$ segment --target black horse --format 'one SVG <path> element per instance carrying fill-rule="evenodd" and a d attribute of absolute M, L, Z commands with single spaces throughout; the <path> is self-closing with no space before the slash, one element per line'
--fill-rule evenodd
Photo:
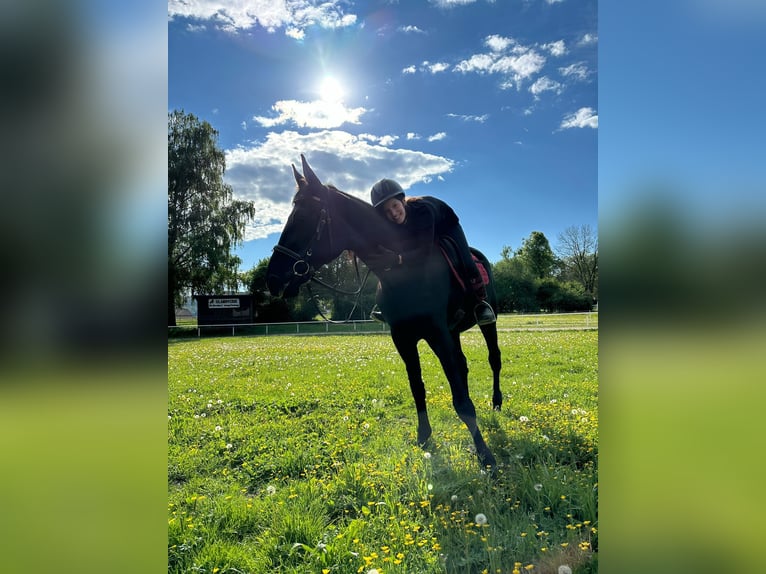
<path fill-rule="evenodd" d="M 389 325 L 394 344 L 405 364 L 418 415 L 417 441 L 422 447 L 432 434 L 426 406 L 426 396 L 417 344 L 423 338 L 439 359 L 451 388 L 454 408 L 471 433 L 480 464 L 495 467 L 496 461 L 477 426 L 475 407 L 469 396 L 467 362 L 461 347 L 460 333 L 474 325 L 473 306 L 475 302 L 460 286 L 442 252 L 436 248 L 423 265 L 389 269 L 374 268 L 381 247 L 396 251 L 399 239 L 396 227 L 378 214 L 370 204 L 321 182 L 301 154 L 303 176 L 292 166 L 298 189 L 293 200 L 293 208 L 268 264 L 267 281 L 271 295 L 294 296 L 302 284 L 311 279 L 316 269 L 334 260 L 345 250 L 350 250 L 369 265 L 379 280 L 379 305 Z M 493 374 L 493 407 L 499 411 L 503 400 L 499 382 L 501 359 L 495 323 L 480 327 L 489 349 L 489 361 Z M 490 265 L 484 256 L 474 250 L 490 276 L 490 283 L 487 287 L 488 301 L 496 310 L 496 298 L 491 279 Z M 460 309 L 464 312 L 463 319 L 456 321 Z"/>

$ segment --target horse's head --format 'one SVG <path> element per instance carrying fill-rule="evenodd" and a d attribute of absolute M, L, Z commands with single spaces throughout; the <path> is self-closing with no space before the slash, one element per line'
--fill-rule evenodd
<path fill-rule="evenodd" d="M 302 284 L 310 280 L 316 269 L 331 260 L 339 254 L 333 253 L 329 238 L 329 192 L 309 166 L 303 154 L 301 154 L 303 176 L 292 166 L 298 189 L 293 200 L 293 209 L 286 223 L 269 263 L 267 271 L 267 284 L 272 296 L 278 296 L 284 292 L 285 297 L 295 296 Z"/>

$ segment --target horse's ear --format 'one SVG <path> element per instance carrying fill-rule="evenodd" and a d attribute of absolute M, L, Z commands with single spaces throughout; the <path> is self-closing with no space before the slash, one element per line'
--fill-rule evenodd
<path fill-rule="evenodd" d="M 303 171 L 304 176 L 310 185 L 314 185 L 321 186 L 321 182 L 308 164 L 304 155 L 302 153 L 301 156 Z"/>
<path fill-rule="evenodd" d="M 304 179 L 302 175 L 298 172 L 294 164 L 291 164 L 293 170 L 294 176 L 298 185 L 300 186 L 301 182 L 305 180 Z"/>

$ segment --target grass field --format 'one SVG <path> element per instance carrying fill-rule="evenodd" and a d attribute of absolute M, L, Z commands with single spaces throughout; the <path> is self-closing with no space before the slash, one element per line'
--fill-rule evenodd
<path fill-rule="evenodd" d="M 471 449 L 472 439 L 452 408 L 448 385 L 431 351 L 422 343 L 423 368 L 434 435 L 424 451 L 415 445 L 415 413 L 403 365 L 387 334 L 259 337 L 221 337 L 170 341 L 168 353 L 168 550 L 169 572 L 240 573 L 288 572 L 293 573 L 557 573 L 563 564 L 576 573 L 596 572 L 598 543 L 597 331 L 501 331 L 503 412 L 490 410 L 491 376 L 481 335 L 473 329 L 462 337 L 469 362 L 471 394 L 477 408 L 480 428 L 502 466 L 495 477 L 482 473 Z"/>

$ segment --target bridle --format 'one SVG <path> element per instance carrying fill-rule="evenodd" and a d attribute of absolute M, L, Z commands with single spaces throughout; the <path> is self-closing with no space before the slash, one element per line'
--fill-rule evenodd
<path fill-rule="evenodd" d="M 315 304 L 320 315 L 326 321 L 335 323 L 348 322 L 359 303 L 362 291 L 370 274 L 369 268 L 362 280 L 360 276 L 357 257 L 354 255 L 354 266 L 359 287 L 354 291 L 346 291 L 328 283 L 316 276 L 316 270 L 309 261 L 313 254 L 313 249 L 322 238 L 323 231 L 327 228 L 327 240 L 329 244 L 329 250 L 332 251 L 333 242 L 331 220 L 328 202 L 317 196 L 310 196 L 297 198 L 293 200 L 294 205 L 301 201 L 314 200 L 320 204 L 319 216 L 315 231 L 312 235 L 306 247 L 301 254 L 277 243 L 273 248 L 273 252 L 280 253 L 287 256 L 293 260 L 292 272 L 293 276 L 288 282 L 289 285 L 295 278 L 301 279 L 303 283 L 314 282 L 336 293 L 356 297 L 354 304 L 345 321 L 333 321 L 327 318 L 317 302 L 317 296 L 313 294 L 310 283 L 306 285 L 309 290 L 310 298 Z"/>
<path fill-rule="evenodd" d="M 308 276 L 308 280 L 314 279 L 315 271 L 309 260 L 313 254 L 313 246 L 321 240 L 323 231 L 330 219 L 328 209 L 323 205 L 320 210 L 316 229 L 302 255 L 288 248 L 278 244 L 274 246 L 273 251 L 283 254 L 293 259 L 293 263 L 292 272 L 295 277 L 302 278 Z M 322 199 L 314 195 L 309 198 L 322 204 Z M 304 198 L 295 198 L 294 204 L 307 200 Z M 330 250 L 332 247 L 332 238 L 329 234 Z"/>

